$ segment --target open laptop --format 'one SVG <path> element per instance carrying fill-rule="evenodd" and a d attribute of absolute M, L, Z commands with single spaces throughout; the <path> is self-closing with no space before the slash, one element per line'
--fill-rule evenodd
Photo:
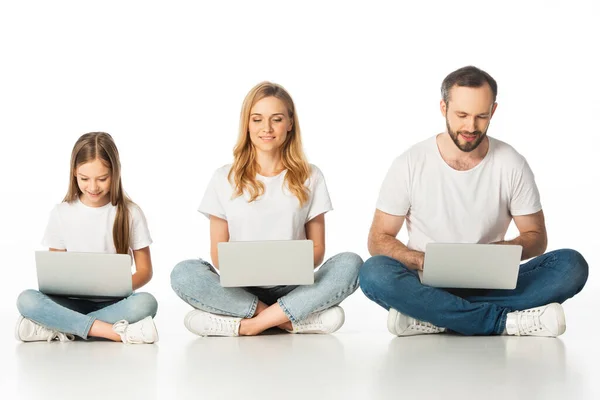
<path fill-rule="evenodd" d="M 218 253 L 220 280 L 222 287 L 228 287 L 270 286 L 277 285 L 306 285 L 314 283 L 314 249 L 312 240 L 289 240 L 285 241 L 258 241 L 224 242 L 218 243 Z"/>
<path fill-rule="evenodd" d="M 132 292 L 131 256 L 126 254 L 87 253 L 73 252 L 36 251 L 35 255 L 39 290 L 43 293 L 50 295 L 57 295 L 82 298 L 95 298 L 99 299 L 122 298 L 129 296 Z"/>
<path fill-rule="evenodd" d="M 433 287 L 448 288 L 497 289 L 515 289 L 517 281 L 522 251 L 521 245 L 469 244 L 429 243 L 426 247 L 423 270 L 418 272 L 422 283 Z"/>

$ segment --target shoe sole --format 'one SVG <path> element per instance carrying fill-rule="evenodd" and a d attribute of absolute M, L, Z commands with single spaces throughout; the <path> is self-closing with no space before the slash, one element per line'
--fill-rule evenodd
<path fill-rule="evenodd" d="M 204 312 L 204 311 L 196 309 L 192 310 L 193 311 L 188 312 L 184 318 L 184 325 L 188 331 L 198 336 L 203 337 L 209 336 L 207 335 L 198 333 L 198 332 L 191 327 L 191 323 L 190 322 L 193 317 L 199 312 Z"/>
<path fill-rule="evenodd" d="M 387 325 L 388 331 L 392 334 L 396 336 L 401 336 L 396 333 L 395 326 L 400 313 L 396 310 L 390 307 L 387 320 Z"/>
<path fill-rule="evenodd" d="M 445 331 L 437 332 L 425 332 L 416 330 L 406 329 L 399 334 L 396 328 L 398 324 L 400 319 L 404 318 L 408 319 L 409 317 L 392 308 L 390 308 L 388 313 L 387 326 L 389 332 L 394 335 L 400 337 L 407 337 L 419 335 L 441 333 Z M 403 321 L 399 324 L 404 325 L 407 323 Z"/>
<path fill-rule="evenodd" d="M 186 314 L 184 318 L 184 325 L 188 331 L 198 336 L 203 337 L 213 336 L 224 337 L 236 337 L 240 335 L 233 335 L 225 333 L 220 334 L 218 333 L 200 333 L 196 330 L 191 327 L 191 319 L 198 313 L 202 313 L 211 314 L 205 311 L 197 309 L 194 309 Z M 223 316 L 223 318 L 229 318 L 228 316 Z M 231 317 L 232 319 L 236 317 Z M 241 318 L 240 319 L 241 322 Z"/>
<path fill-rule="evenodd" d="M 25 318 L 22 316 L 20 316 L 18 320 L 14 331 L 16 340 L 23 342 L 24 342 L 21 338 L 19 334 L 19 329 L 22 322 Z"/>
<path fill-rule="evenodd" d="M 292 330 L 285 330 L 289 333 L 298 334 L 330 334 L 335 332 L 341 328 L 345 322 L 345 313 L 343 309 L 339 306 L 334 306 L 326 311 L 328 312 L 334 312 L 337 314 L 336 317 L 339 321 L 337 325 L 335 325 L 332 329 L 324 330 L 326 329 L 318 330 L 310 330 L 310 328 L 306 331 L 298 330 L 300 331 Z"/>
<path fill-rule="evenodd" d="M 341 328 L 345 322 L 345 313 L 343 309 L 341 307 L 337 306 L 336 307 L 335 309 L 339 319 L 339 324 L 333 329 L 326 333 L 330 334 L 335 332 Z"/>
<path fill-rule="evenodd" d="M 566 330 L 566 320 L 563 307 L 558 303 L 551 303 L 547 305 L 544 311 L 545 314 L 549 309 L 552 309 L 556 317 L 557 321 L 557 329 L 555 333 L 542 324 L 544 332 L 541 333 L 533 332 L 522 334 L 515 334 L 515 336 L 520 337 L 557 337 L 563 334 Z"/>
<path fill-rule="evenodd" d="M 184 318 L 184 325 L 188 331 L 199 336 L 202 336 L 200 335 L 199 335 L 191 329 L 190 324 L 189 322 L 192 317 L 194 312 L 198 310 L 193 310 L 189 312 L 188 312 Z"/>
<path fill-rule="evenodd" d="M 159 341 L 159 335 L 156 326 L 154 322 L 154 320 L 152 320 L 153 336 L 155 339 L 151 342 L 149 343 L 155 343 Z"/>
<path fill-rule="evenodd" d="M 551 305 L 553 309 L 554 308 L 557 315 L 558 323 L 558 331 L 556 336 L 559 336 L 563 334 L 566 330 L 566 319 L 565 315 L 564 310 L 560 304 L 558 303 L 554 303 Z"/>

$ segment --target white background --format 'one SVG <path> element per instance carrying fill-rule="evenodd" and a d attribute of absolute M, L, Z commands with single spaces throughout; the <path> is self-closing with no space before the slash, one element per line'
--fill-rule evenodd
<path fill-rule="evenodd" d="M 102 130 L 113 135 L 121 154 L 124 188 L 146 213 L 154 242 L 151 248 L 156 275 L 147 288 L 159 301 L 158 327 L 163 316 L 188 310 L 169 288 L 169 274 L 175 263 L 188 257 L 209 257 L 208 221 L 195 210 L 214 169 L 231 161 L 242 100 L 251 87 L 263 80 L 275 81 L 288 89 L 296 103 L 307 157 L 324 172 L 334 206 L 327 216 L 327 257 L 348 249 L 368 258 L 366 239 L 381 181 L 393 159 L 413 144 L 445 129 L 439 109 L 439 87 L 446 74 L 470 63 L 487 71 L 499 82 L 498 108 L 487 133 L 514 146 L 529 161 L 539 186 L 549 234 L 549 250 L 566 247 L 578 249 L 590 262 L 590 279 L 581 296 L 569 302 L 581 310 L 597 305 L 600 280 L 594 272 L 598 261 L 598 165 L 600 92 L 598 50 L 600 9 L 596 1 L 423 2 L 400 5 L 395 2 L 224 2 L 220 4 L 193 2 L 58 1 L 33 3 L 24 1 L 0 3 L 0 266 L 5 273 L 0 281 L 0 337 L 10 338 L 17 315 L 15 300 L 22 289 L 36 287 L 33 251 L 38 249 L 51 207 L 61 201 L 67 189 L 70 151 L 77 138 L 85 132 Z M 358 329 L 385 329 L 382 311 L 359 292 L 346 301 L 347 324 Z M 581 311 L 570 323 L 589 316 Z"/>

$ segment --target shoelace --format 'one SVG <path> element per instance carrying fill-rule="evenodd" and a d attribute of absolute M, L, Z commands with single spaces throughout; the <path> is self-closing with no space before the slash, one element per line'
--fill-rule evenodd
<path fill-rule="evenodd" d="M 127 327 L 129 326 L 129 322 L 125 320 L 121 320 L 116 322 L 113 326 L 113 331 L 118 334 L 119 334 L 123 343 L 127 343 L 128 342 L 126 333 L 127 331 Z"/>
<path fill-rule="evenodd" d="M 430 333 L 436 333 L 442 331 L 442 329 L 432 324 L 427 322 L 414 319 L 413 318 L 413 323 L 408 328 L 423 332 Z"/>
<path fill-rule="evenodd" d="M 308 317 L 303 320 L 296 322 L 292 324 L 294 330 L 305 329 L 317 329 L 321 327 L 322 323 L 321 319 L 320 318 L 321 314 L 320 312 L 308 316 Z"/>
<path fill-rule="evenodd" d="M 212 315 L 208 315 L 212 323 L 209 325 L 209 330 L 213 332 L 226 333 L 232 332 L 236 333 L 237 320 L 228 318 L 223 318 Z"/>
<path fill-rule="evenodd" d="M 129 324 L 128 321 L 124 320 L 122 320 L 117 322 L 113 325 L 113 329 L 116 333 L 120 334 L 124 334 Z"/>
<path fill-rule="evenodd" d="M 74 340 L 74 335 L 65 333 L 50 329 L 38 324 L 34 328 L 34 335 L 38 336 L 43 335 L 47 335 L 47 343 L 57 339 L 61 342 L 72 341 Z"/>
<path fill-rule="evenodd" d="M 75 339 L 74 335 L 66 333 L 55 331 L 53 331 L 54 337 L 49 338 L 48 340 L 49 342 L 53 340 L 53 339 L 57 339 L 61 342 L 73 341 Z"/>
<path fill-rule="evenodd" d="M 540 331 L 543 329 L 540 318 L 541 310 L 525 310 L 527 311 L 522 311 L 517 314 L 517 323 L 519 335 L 524 335 Z"/>

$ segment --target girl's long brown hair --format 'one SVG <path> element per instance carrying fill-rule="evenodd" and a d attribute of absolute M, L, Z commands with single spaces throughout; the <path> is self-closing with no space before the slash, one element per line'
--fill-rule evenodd
<path fill-rule="evenodd" d="M 117 207 L 116 215 L 113 228 L 113 240 L 117 253 L 122 254 L 128 254 L 130 247 L 130 233 L 129 206 L 133 203 L 129 197 L 125 194 L 122 188 L 121 175 L 121 169 L 118 150 L 112 138 L 108 133 L 100 132 L 91 132 L 83 135 L 78 139 L 73 148 L 71 157 L 69 189 L 63 201 L 70 202 L 77 201 L 82 193 L 77 183 L 76 170 L 81 165 L 99 159 L 110 169 L 111 173 L 110 201 L 112 205 Z"/>
<path fill-rule="evenodd" d="M 284 103 L 288 112 L 288 116 L 292 121 L 292 128 L 281 148 L 283 165 L 286 170 L 285 183 L 292 194 L 296 196 L 302 207 L 308 200 L 309 196 L 308 189 L 305 185 L 306 180 L 310 177 L 310 167 L 307 161 L 303 150 L 298 119 L 293 100 L 287 91 L 279 85 L 269 82 L 261 82 L 250 91 L 244 100 L 240 116 L 240 123 L 238 140 L 234 148 L 234 161 L 227 178 L 233 182 L 235 188 L 234 196 L 239 197 L 246 191 L 250 197 L 250 203 L 255 200 L 263 194 L 265 189 L 264 184 L 256 179 L 259 168 L 256 158 L 256 150 L 252 144 L 249 134 L 249 124 L 251 109 L 260 100 L 267 97 L 275 97 Z"/>

